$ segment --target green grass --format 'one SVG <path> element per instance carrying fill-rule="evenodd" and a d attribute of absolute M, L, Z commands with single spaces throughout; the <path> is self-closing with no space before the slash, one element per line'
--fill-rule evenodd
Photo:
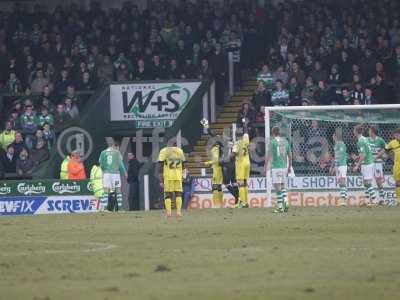
<path fill-rule="evenodd" d="M 188 212 L 182 220 L 165 220 L 159 212 L 79 215 L 54 215 L 10 218 L 6 217 L 0 218 L 0 299 L 163 299 L 219 299 L 386 299 L 400 299 L 400 208 L 340 208 L 296 209 L 292 208 L 288 215 L 275 215 L 266 209 L 216 210 L 201 210 Z"/>

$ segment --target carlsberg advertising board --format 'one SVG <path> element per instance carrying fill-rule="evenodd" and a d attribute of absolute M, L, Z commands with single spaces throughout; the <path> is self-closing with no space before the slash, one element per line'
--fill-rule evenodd
<path fill-rule="evenodd" d="M 74 195 L 93 195 L 93 193 L 90 181 L 86 180 L 80 181 L 72 181 L 64 180 L 66 181 L 52 180 L 28 180 L 24 181 L 0 181 L 0 198 L 4 197 L 15 196 L 37 196 L 42 195 L 51 196 Z"/>
<path fill-rule="evenodd" d="M 134 121 L 136 128 L 170 127 L 189 102 L 199 87 L 202 82 L 196 82 L 155 83 L 131 84 L 114 84 L 110 86 L 110 113 L 111 121 Z"/>

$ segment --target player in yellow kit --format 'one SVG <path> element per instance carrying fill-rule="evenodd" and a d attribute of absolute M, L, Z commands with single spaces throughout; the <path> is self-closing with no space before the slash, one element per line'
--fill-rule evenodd
<path fill-rule="evenodd" d="M 393 152 L 394 156 L 393 177 L 395 181 L 396 185 L 395 191 L 397 202 L 398 205 L 400 202 L 400 128 L 399 128 L 394 131 L 394 139 L 388 143 L 385 147 L 385 150 Z"/>
<path fill-rule="evenodd" d="M 185 162 L 185 157 L 183 151 L 179 148 L 175 146 L 169 146 L 164 148 L 160 151 L 158 159 L 159 165 L 159 179 L 163 189 L 164 195 L 164 200 L 167 216 L 167 217 L 171 217 L 172 213 L 172 200 L 175 199 L 176 205 L 176 216 L 181 218 L 182 198 L 183 187 L 182 185 L 184 164 Z"/>
<path fill-rule="evenodd" d="M 222 168 L 220 162 L 222 155 L 222 146 L 220 142 L 216 142 L 211 149 L 211 160 L 204 163 L 207 167 L 211 166 L 213 171 L 212 180 L 213 205 L 215 207 L 219 208 L 223 208 L 224 206 L 222 186 L 223 182 L 223 177 Z"/>
<path fill-rule="evenodd" d="M 247 132 L 247 125 L 248 124 L 244 123 L 243 128 L 243 136 L 237 141 L 233 147 L 232 151 L 235 157 L 235 164 L 236 180 L 239 186 L 239 201 L 236 207 L 241 207 L 248 208 L 248 182 L 250 175 L 250 167 L 249 146 L 250 142 L 248 133 Z"/>

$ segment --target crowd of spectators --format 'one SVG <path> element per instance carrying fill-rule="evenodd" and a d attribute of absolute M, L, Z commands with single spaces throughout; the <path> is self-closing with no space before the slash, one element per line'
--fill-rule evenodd
<path fill-rule="evenodd" d="M 148 9 L 141 11 L 129 0 L 119 9 L 104 10 L 98 2 L 92 1 L 89 8 L 82 8 L 76 4 L 47 11 L 44 7 L 36 6 L 32 12 L 25 11 L 17 5 L 12 13 L 0 12 L 0 90 L 8 96 L 0 101 L 0 118 L 6 122 L 0 137 L 2 163 L 14 170 L 13 156 L 17 159 L 15 170 L 22 164 L 24 170 L 31 171 L 35 165 L 48 158 L 48 151 L 53 147 L 57 134 L 80 115 L 84 102 L 77 91 L 92 91 L 113 81 L 172 79 L 215 78 L 217 86 L 217 104 L 223 105 L 227 70 L 227 52 L 233 52 L 236 85 L 240 85 L 242 71 L 256 72 L 259 83 L 251 103 L 245 104 L 238 116 L 238 124 L 245 118 L 251 124 L 263 120 L 262 109 L 265 105 L 358 104 L 391 103 L 396 101 L 400 84 L 400 3 L 395 0 L 376 1 L 368 0 L 323 0 L 289 1 L 273 6 L 269 1 L 231 0 L 220 1 L 154 0 Z"/>
<path fill-rule="evenodd" d="M 270 16 L 280 25 L 276 41 L 267 46 L 267 52 L 257 75 L 258 86 L 253 96 L 250 106 L 244 106 L 237 116 L 239 125 L 244 114 L 250 124 L 264 121 L 263 111 L 265 106 L 351 105 L 385 104 L 398 103 L 400 86 L 400 2 L 395 0 L 378 1 L 360 0 L 352 1 L 312 1 L 286 2 L 278 6 Z"/>

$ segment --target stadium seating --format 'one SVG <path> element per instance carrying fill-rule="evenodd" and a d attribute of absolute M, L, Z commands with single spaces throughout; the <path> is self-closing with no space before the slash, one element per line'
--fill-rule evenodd
<path fill-rule="evenodd" d="M 259 111 L 260 105 L 273 105 L 277 103 L 288 105 L 357 104 L 398 103 L 400 80 L 400 34 L 398 15 L 390 13 L 399 10 L 399 1 L 354 1 L 350 2 L 322 1 L 285 2 L 275 5 L 258 6 L 255 1 L 230 0 L 223 6 L 220 2 L 200 1 L 194 3 L 184 1 L 174 4 L 167 1 L 152 1 L 152 6 L 142 12 L 134 5 L 128 2 L 119 9 L 102 9 L 99 3 L 93 2 L 87 11 L 73 4 L 67 7 L 58 7 L 52 12 L 36 7 L 32 13 L 16 6 L 13 12 L 1 12 L 0 35 L 0 116 L 3 121 L 9 120 L 15 130 L 22 131 L 25 146 L 30 152 L 36 142 L 38 131 L 45 123 L 22 124 L 22 117 L 27 107 L 33 106 L 33 114 L 40 118 L 43 105 L 54 115 L 54 123 L 49 126 L 55 136 L 84 110 L 88 95 L 112 81 L 206 78 L 214 78 L 217 84 L 217 102 L 220 111 L 213 129 L 223 129 L 239 118 L 240 106 L 249 102 L 253 128 L 262 127 L 262 116 Z M 236 92 L 231 99 L 226 99 L 228 51 L 233 54 Z M 201 147 L 207 137 L 203 136 L 194 148 L 193 156 L 205 157 Z M 252 94 L 257 88 L 256 78 L 266 78 L 265 90 Z M 198 162 L 190 160 L 193 174 L 199 174 Z M 281 93 L 275 92 L 277 79 L 284 81 Z M 371 18 L 380 25 L 375 28 L 367 26 Z M 53 113 L 57 105 L 60 114 Z M 46 143 L 49 148 L 55 143 Z"/>

